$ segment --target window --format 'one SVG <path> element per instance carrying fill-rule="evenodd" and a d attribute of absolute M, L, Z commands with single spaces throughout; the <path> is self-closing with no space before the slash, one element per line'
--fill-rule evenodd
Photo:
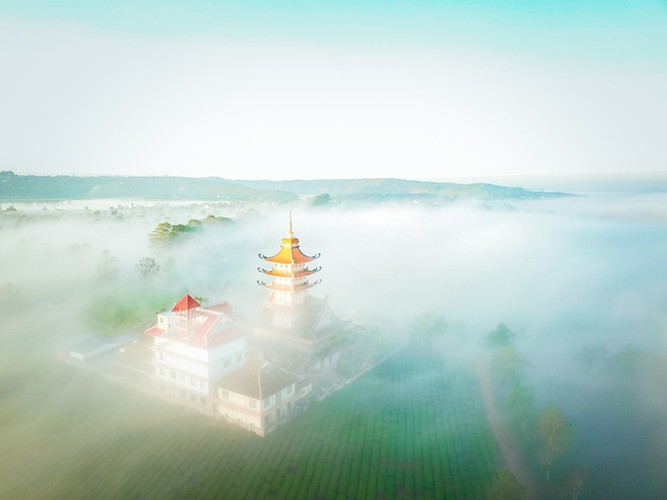
<path fill-rule="evenodd" d="M 257 400 L 250 398 L 248 398 L 248 407 L 254 409 L 258 408 L 257 407 Z"/>
<path fill-rule="evenodd" d="M 223 366 L 224 368 L 228 368 L 231 364 L 231 362 L 230 358 L 226 358 L 223 362 Z"/>
<path fill-rule="evenodd" d="M 275 402 L 278 403 L 281 401 L 282 397 L 282 391 L 278 391 L 275 395 Z"/>
<path fill-rule="evenodd" d="M 285 390 L 285 394 L 286 396 L 290 396 L 290 395 L 294 394 L 294 385 L 289 385 Z"/>
<path fill-rule="evenodd" d="M 221 388 L 220 390 L 219 388 L 219 394 L 221 398 L 221 399 L 228 400 L 230 399 L 230 395 L 229 391 L 226 390 Z"/>

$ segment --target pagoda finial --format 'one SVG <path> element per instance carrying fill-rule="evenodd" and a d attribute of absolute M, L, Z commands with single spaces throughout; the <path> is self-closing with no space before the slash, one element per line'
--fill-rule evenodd
<path fill-rule="evenodd" d="M 288 234 L 291 239 L 293 237 L 292 218 L 292 211 L 290 208 L 289 213 L 289 221 Z"/>

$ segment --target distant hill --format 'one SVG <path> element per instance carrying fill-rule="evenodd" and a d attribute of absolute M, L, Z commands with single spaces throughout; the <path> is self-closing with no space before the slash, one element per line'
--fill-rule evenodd
<path fill-rule="evenodd" d="M 402 199 L 400 198 L 453 200 L 462 199 L 499 200 L 546 198 L 568 196 L 566 193 L 554 192 L 530 191 L 520 187 L 508 187 L 484 183 L 462 184 L 446 182 L 435 182 L 408 180 L 389 178 L 375 178 L 373 179 L 342 179 L 274 181 L 270 180 L 251 180 L 229 181 L 242 186 L 266 189 L 274 189 L 312 196 L 326 194 L 339 199 L 361 200 L 366 199 Z"/>
<path fill-rule="evenodd" d="M 563 193 L 532 191 L 517 187 L 508 187 L 482 183 L 468 184 L 417 181 L 387 178 L 369 179 L 294 180 L 288 181 L 256 180 L 228 180 L 216 177 L 200 178 L 177 177 L 51 176 L 18 175 L 10 171 L 2 171 L 0 175 L 0 200 L 106 199 L 215 200 L 246 201 L 264 201 L 282 203 L 293 202 L 304 196 L 328 195 L 326 200 L 363 202 L 402 201 L 419 201 L 426 202 L 451 201 L 463 199 L 484 200 L 507 200 L 547 198 L 567 196 Z"/>
<path fill-rule="evenodd" d="M 213 200 L 291 202 L 299 199 L 296 194 L 279 190 L 248 187 L 216 177 L 204 178 L 172 177 L 79 176 L 51 176 L 17 175 L 10 171 L 2 171 L 0 175 L 0 200 L 49 200 L 72 199 L 137 199 L 170 200 Z"/>

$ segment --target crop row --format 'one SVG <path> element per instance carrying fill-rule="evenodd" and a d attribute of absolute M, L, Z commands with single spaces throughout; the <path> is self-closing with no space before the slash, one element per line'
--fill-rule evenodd
<path fill-rule="evenodd" d="M 21 496 L 157 498 L 212 497 L 239 498 L 366 498 L 402 496 L 432 498 L 452 497 L 463 498 L 483 496 L 491 483 L 498 457 L 485 417 L 476 381 L 469 372 L 452 372 L 443 361 L 417 352 L 403 351 L 264 438 L 227 425 L 101 381 L 95 381 L 98 390 L 105 390 L 105 397 L 95 399 L 96 408 L 91 408 L 88 400 L 73 393 L 65 404 L 76 405 L 79 411 L 62 414 L 54 409 L 48 416 L 60 431 L 56 436 L 45 429 L 33 429 L 34 453 L 68 458 L 60 464 L 41 471 L 23 467 L 11 493 Z M 41 482 L 29 482 L 31 476 L 42 478 Z"/>

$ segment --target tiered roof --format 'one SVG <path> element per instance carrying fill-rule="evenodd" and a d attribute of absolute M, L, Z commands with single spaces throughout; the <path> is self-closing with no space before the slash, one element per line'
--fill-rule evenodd
<path fill-rule="evenodd" d="M 296 273 L 292 270 L 283 270 L 275 268 L 268 270 L 257 267 L 258 271 L 269 276 L 275 277 L 290 278 L 298 278 L 308 276 L 316 273 L 320 271 L 321 267 L 310 269 L 305 269 Z"/>
<path fill-rule="evenodd" d="M 320 257 L 320 253 L 313 256 L 306 255 L 299 249 L 299 239 L 295 237 L 294 238 L 292 226 L 291 211 L 290 212 L 288 233 L 288 237 L 281 240 L 281 248 L 278 253 L 270 257 L 260 254 L 259 257 L 266 261 L 278 264 L 301 264 L 313 261 Z"/>

